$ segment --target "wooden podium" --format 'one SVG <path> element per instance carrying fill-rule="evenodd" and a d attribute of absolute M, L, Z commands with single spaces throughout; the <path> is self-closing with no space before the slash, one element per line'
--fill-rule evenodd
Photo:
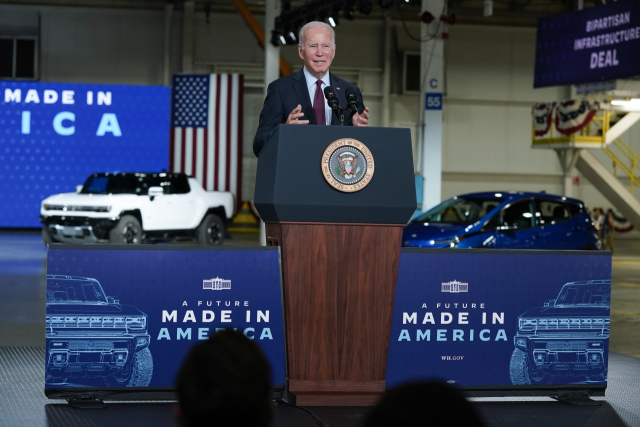
<path fill-rule="evenodd" d="M 370 406 L 376 403 L 386 388 L 385 375 L 403 227 L 416 209 L 413 163 L 409 130 L 401 129 L 281 125 L 260 154 L 256 184 L 255 205 L 266 224 L 267 246 L 281 246 L 281 258 L 287 363 L 286 393 L 299 406 Z M 323 152 L 332 142 L 342 138 L 353 138 L 365 144 L 375 160 L 375 173 L 368 185 L 358 192 L 344 193 L 331 187 L 322 175 L 320 165 Z"/>

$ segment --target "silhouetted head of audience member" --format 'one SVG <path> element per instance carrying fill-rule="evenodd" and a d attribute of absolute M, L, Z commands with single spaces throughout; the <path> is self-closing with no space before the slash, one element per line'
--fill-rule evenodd
<path fill-rule="evenodd" d="M 270 424 L 272 413 L 269 399 L 270 387 L 270 371 L 268 362 L 256 343 L 247 338 L 240 332 L 232 330 L 224 330 L 211 335 L 208 340 L 198 344 L 191 349 L 184 361 L 176 379 L 177 392 L 179 401 L 175 412 L 176 420 L 181 427 L 218 426 L 232 427 L 237 426 L 265 427 Z"/>
<path fill-rule="evenodd" d="M 390 391 L 370 413 L 363 427 L 392 427 L 449 426 L 483 427 L 484 423 L 472 405 L 456 390 L 447 384 L 436 382 L 417 382 L 404 385 Z"/>

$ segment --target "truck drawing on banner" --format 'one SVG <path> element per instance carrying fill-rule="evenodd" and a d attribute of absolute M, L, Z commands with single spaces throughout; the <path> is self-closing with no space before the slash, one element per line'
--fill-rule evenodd
<path fill-rule="evenodd" d="M 147 387 L 151 381 L 153 370 L 153 360 L 149 347 L 150 337 L 147 331 L 147 315 L 134 307 L 120 304 L 119 300 L 113 297 L 107 296 L 98 280 L 91 278 L 61 275 L 47 275 L 46 334 L 46 386 L 55 388 L 68 387 L 106 386 L 117 387 Z"/>
<path fill-rule="evenodd" d="M 545 301 L 543 307 L 533 308 L 518 317 L 518 331 L 514 338 L 515 347 L 510 362 L 510 377 L 513 385 L 554 383 L 554 377 L 562 377 L 565 383 L 567 377 L 573 377 L 572 382 L 602 383 L 607 381 L 607 365 L 609 336 L 611 280 L 593 280 L 567 283 L 561 289 L 556 299 Z"/>

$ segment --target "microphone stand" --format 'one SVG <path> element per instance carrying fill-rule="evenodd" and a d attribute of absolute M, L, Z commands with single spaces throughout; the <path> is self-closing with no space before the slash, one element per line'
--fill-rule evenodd
<path fill-rule="evenodd" d="M 337 98 L 334 99 L 336 100 L 332 100 L 329 104 L 330 107 L 334 113 L 335 113 L 339 120 L 340 126 L 346 126 L 346 122 L 344 112 L 347 108 L 342 108 L 339 106 L 339 102 Z"/>
<path fill-rule="evenodd" d="M 353 109 L 348 105 L 344 107 L 340 107 L 336 104 L 337 105 L 330 105 L 333 111 L 339 119 L 339 126 L 347 126 L 350 121 L 352 124 L 352 120 L 358 109 Z M 350 108 L 352 110 L 349 116 L 345 118 L 345 111 Z"/>

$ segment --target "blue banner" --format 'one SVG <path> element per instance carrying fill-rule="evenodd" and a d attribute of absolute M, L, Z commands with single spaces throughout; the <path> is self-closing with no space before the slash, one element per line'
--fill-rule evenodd
<path fill-rule="evenodd" d="M 0 81 L 0 199 L 4 208 L 0 211 L 0 227 L 39 227 L 40 201 L 56 193 L 74 192 L 76 185 L 83 184 L 89 175 L 98 172 L 125 171 L 158 172 L 168 168 L 169 140 L 170 87 L 23 82 Z"/>
<path fill-rule="evenodd" d="M 611 281 L 611 255 L 607 252 L 571 252 L 402 249 L 390 343 L 386 378 L 388 388 L 419 379 L 438 379 L 457 386 L 478 387 L 503 387 L 543 384 L 583 384 L 606 386 L 607 375 Z M 277 248 L 224 247 L 212 249 L 189 246 L 74 246 L 54 245 L 49 249 L 47 265 L 46 365 L 46 389 L 130 387 L 173 387 L 177 371 L 189 348 L 219 328 L 237 328 L 261 345 L 271 365 L 274 385 L 285 384 L 285 351 L 279 258 Z"/>
<path fill-rule="evenodd" d="M 87 247 L 52 245 L 47 256 L 46 365 L 46 389 L 130 387 L 174 387 L 175 377 L 188 350 L 219 328 L 236 328 L 258 343 L 265 353 L 271 365 L 273 385 L 284 385 L 285 362 L 279 255 L 278 248 L 223 247 L 219 249 L 205 249 L 197 247 L 155 246 L 149 247 L 95 246 Z"/>
<path fill-rule="evenodd" d="M 437 379 L 459 386 L 503 386 L 537 384 L 585 384 L 606 385 L 608 352 L 611 279 L 611 254 L 607 252 L 570 252 L 453 250 L 403 249 L 399 271 L 387 370 L 387 386 L 392 387 L 410 380 L 423 379 Z"/>
<path fill-rule="evenodd" d="M 633 0 L 619 0 L 587 9 L 542 18 L 538 19 L 534 84 L 535 88 L 595 82 L 631 77 L 640 74 L 640 2 Z"/>

